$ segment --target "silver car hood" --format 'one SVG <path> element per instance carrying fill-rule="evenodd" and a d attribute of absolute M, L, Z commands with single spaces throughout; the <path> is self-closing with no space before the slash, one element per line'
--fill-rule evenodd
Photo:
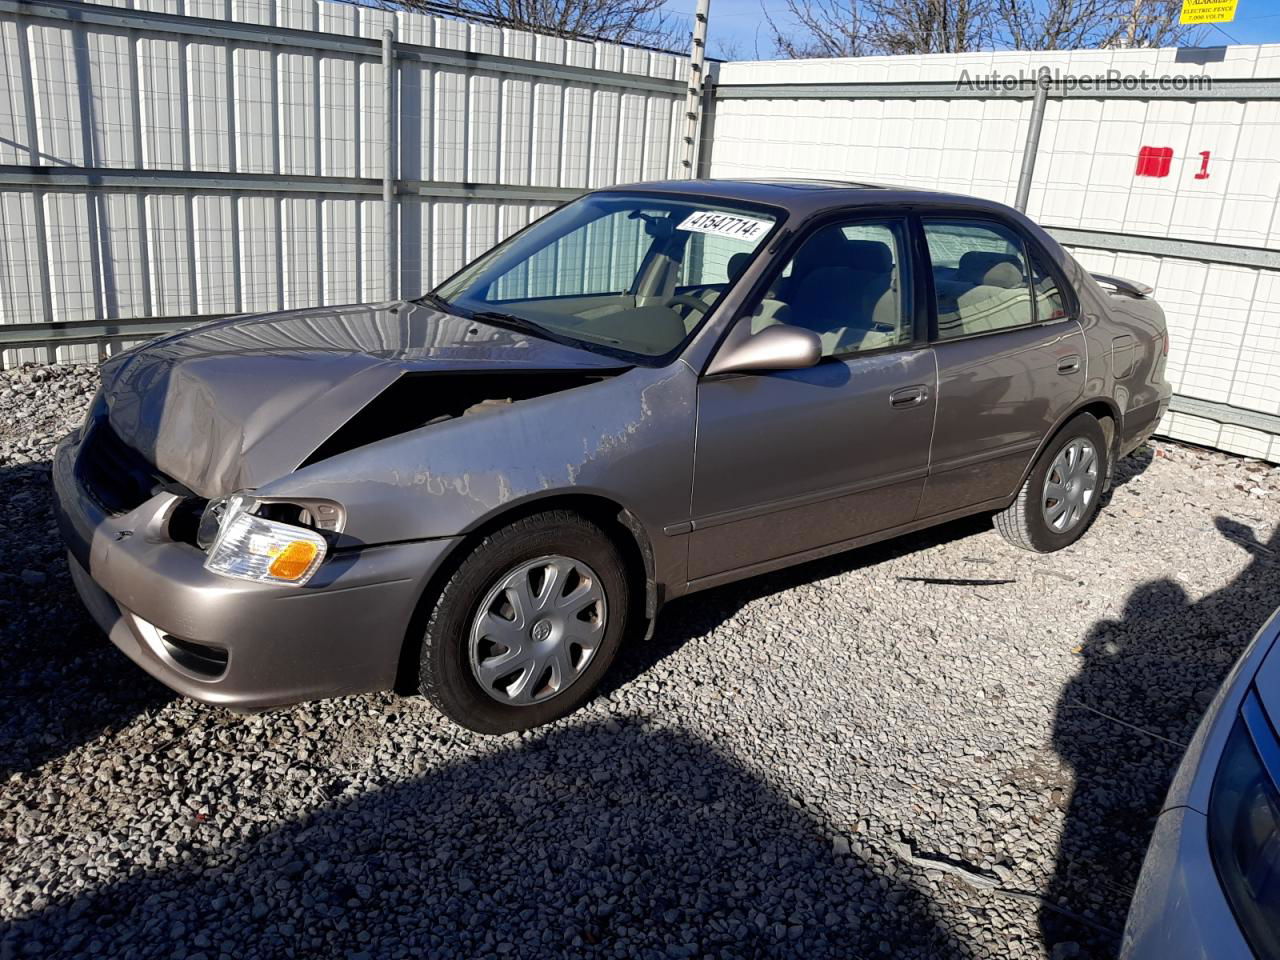
<path fill-rule="evenodd" d="M 403 375 L 429 373 L 609 372 L 627 368 L 619 360 L 517 331 L 445 314 L 419 303 L 401 303 L 313 309 L 216 321 L 151 342 L 103 364 L 103 393 L 111 427 L 126 444 L 141 453 L 161 472 L 201 496 L 211 497 L 261 485 L 295 470 L 328 438 Z"/>

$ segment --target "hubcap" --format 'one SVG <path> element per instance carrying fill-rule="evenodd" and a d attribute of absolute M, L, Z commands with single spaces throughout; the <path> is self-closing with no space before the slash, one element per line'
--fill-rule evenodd
<path fill-rule="evenodd" d="M 1046 476 L 1042 499 L 1043 516 L 1049 528 L 1058 533 L 1066 532 L 1077 525 L 1090 507 L 1098 487 L 1098 457 L 1093 444 L 1085 438 L 1076 438 L 1063 447 L 1054 460 Z"/>
<path fill-rule="evenodd" d="M 500 702 L 521 706 L 544 701 L 563 692 L 584 673 L 604 637 L 607 614 L 606 602 L 600 579 L 588 565 L 569 557 L 552 555 L 525 562 L 503 574 L 486 594 L 472 622 L 468 643 L 472 674 L 486 694 Z"/>

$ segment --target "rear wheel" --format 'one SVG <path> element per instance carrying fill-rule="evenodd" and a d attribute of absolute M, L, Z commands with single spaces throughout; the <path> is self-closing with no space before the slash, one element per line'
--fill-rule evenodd
<path fill-rule="evenodd" d="M 598 526 L 570 511 L 551 511 L 521 519 L 486 536 L 465 558 L 442 588 L 422 638 L 419 687 L 453 721 L 478 732 L 496 734 L 539 726 L 569 714 L 588 699 L 611 664 L 624 635 L 631 600 L 624 561 L 616 546 Z"/>
<path fill-rule="evenodd" d="M 995 516 L 996 528 L 1005 539 L 1015 546 L 1041 553 L 1053 552 L 1072 544 L 1082 536 L 1096 517 L 1109 468 L 1105 433 L 1096 418 L 1089 414 L 1080 414 L 1068 422 L 1041 453 L 1014 502 Z"/>

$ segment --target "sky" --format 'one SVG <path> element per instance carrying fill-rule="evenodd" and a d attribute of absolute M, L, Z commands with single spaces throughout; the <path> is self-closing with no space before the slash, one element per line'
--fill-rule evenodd
<path fill-rule="evenodd" d="M 780 23 L 785 20 L 785 0 L 711 0 L 708 49 L 711 55 L 729 59 L 767 59 L 775 57 L 770 31 L 763 11 L 768 10 Z M 1280 0 L 1239 0 L 1235 21 L 1209 31 L 1204 41 L 1205 45 L 1269 43 L 1280 42 Z M 669 0 L 665 9 L 674 16 L 691 25 L 696 0 Z"/>

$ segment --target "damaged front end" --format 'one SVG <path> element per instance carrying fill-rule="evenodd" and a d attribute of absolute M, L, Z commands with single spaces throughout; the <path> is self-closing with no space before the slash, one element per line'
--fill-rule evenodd
<path fill-rule="evenodd" d="M 265 583 L 305 585 L 333 550 L 370 541 L 360 536 L 345 538 L 347 511 L 335 497 L 275 495 L 263 490 L 297 470 L 386 439 L 453 420 L 501 412 L 530 399 L 601 381 L 626 369 L 603 357 L 408 304 L 302 312 L 207 326 L 155 342 L 104 364 L 102 389 L 83 426 L 74 468 L 79 484 L 107 516 L 125 516 L 159 494 L 167 494 L 163 536 L 203 551 L 207 569 L 223 576 Z"/>

